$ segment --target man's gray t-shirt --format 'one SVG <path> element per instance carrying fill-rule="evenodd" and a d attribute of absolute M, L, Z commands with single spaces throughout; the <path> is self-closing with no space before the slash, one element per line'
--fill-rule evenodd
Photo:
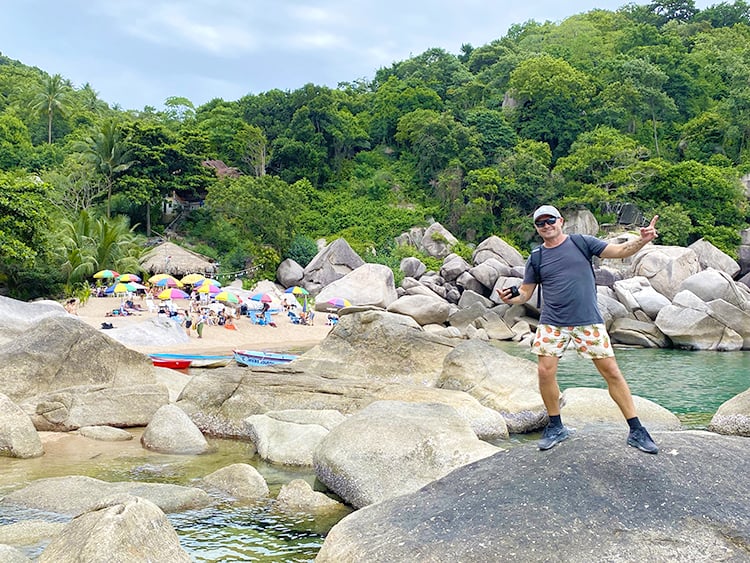
<path fill-rule="evenodd" d="M 541 247 L 540 277 L 542 286 L 543 303 L 540 318 L 540 323 L 556 326 L 578 326 L 604 322 L 597 305 L 595 282 L 588 259 L 568 236 L 563 243 L 553 248 Z M 599 256 L 607 245 L 606 241 L 590 236 L 583 236 L 592 255 Z M 537 283 L 530 257 L 526 264 L 523 282 L 527 284 Z"/>

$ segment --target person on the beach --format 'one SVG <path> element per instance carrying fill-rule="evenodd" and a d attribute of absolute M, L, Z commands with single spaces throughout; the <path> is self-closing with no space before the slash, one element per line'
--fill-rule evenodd
<path fill-rule="evenodd" d="M 77 302 L 76 298 L 71 298 L 66 301 L 66 302 L 64 307 L 67 312 L 72 315 L 78 315 L 77 306 Z"/>
<path fill-rule="evenodd" d="M 196 321 L 196 329 L 199 339 L 202 338 L 204 326 L 208 321 L 206 314 L 203 312 L 201 312 Z"/>
<path fill-rule="evenodd" d="M 537 285 L 541 285 L 543 303 L 532 350 L 538 357 L 538 384 L 549 418 L 549 422 L 538 444 L 539 450 L 547 450 L 569 437 L 571 431 L 562 424 L 560 412 L 560 391 L 556 377 L 559 360 L 566 348 L 571 344 L 580 356 L 591 359 L 608 386 L 609 393 L 626 419 L 630 429 L 626 444 L 652 454 L 658 453 L 658 448 L 647 431 L 639 421 L 629 387 L 618 366 L 603 319 L 597 305 L 595 281 L 590 261 L 592 255 L 613 259 L 622 259 L 633 255 L 658 236 L 655 226 L 658 216 L 654 216 L 649 225 L 640 229 L 640 238 L 617 244 L 612 244 L 592 236 L 581 237 L 588 250 L 587 255 L 563 230 L 564 219 L 555 207 L 544 204 L 534 212 L 533 219 L 537 232 L 543 240 L 542 246 L 534 250 L 527 261 L 522 285 L 518 288 L 508 288 L 497 291 L 503 302 L 510 304 L 523 304 L 531 298 Z M 536 268 L 533 259 L 536 252 L 540 253 Z M 514 289 L 519 293 L 514 297 Z"/>
<path fill-rule="evenodd" d="M 185 315 L 184 326 L 187 336 L 190 337 L 191 331 L 190 333 L 194 320 L 192 315 L 191 315 L 186 311 Z"/>

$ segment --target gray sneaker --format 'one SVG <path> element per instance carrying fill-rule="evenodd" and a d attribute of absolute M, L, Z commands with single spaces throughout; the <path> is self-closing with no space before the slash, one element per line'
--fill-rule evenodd
<path fill-rule="evenodd" d="M 538 443 L 538 449 L 542 451 L 550 449 L 559 443 L 567 439 L 570 435 L 569 429 L 563 425 L 559 426 L 553 426 L 547 425 L 542 434 L 542 437 Z"/>
<path fill-rule="evenodd" d="M 659 450 L 650 435 L 644 427 L 641 427 L 630 431 L 627 441 L 627 444 L 647 453 L 653 454 L 657 454 Z"/>

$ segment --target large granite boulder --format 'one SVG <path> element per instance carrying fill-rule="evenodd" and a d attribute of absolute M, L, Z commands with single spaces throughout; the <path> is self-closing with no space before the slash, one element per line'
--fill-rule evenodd
<path fill-rule="evenodd" d="M 24 459 L 42 456 L 44 452 L 40 437 L 28 415 L 5 395 L 0 392 L 0 456 L 5 456 Z"/>
<path fill-rule="evenodd" d="M 143 447 L 149 450 L 165 453 L 184 455 L 194 455 L 208 452 L 211 448 L 200 430 L 184 411 L 174 404 L 165 404 L 157 410 L 141 436 L 141 443 Z"/>
<path fill-rule="evenodd" d="M 739 394 L 722 404 L 714 415 L 709 425 L 709 430 L 722 434 L 750 437 L 750 388 L 744 392 Z"/>
<path fill-rule="evenodd" d="M 409 277 L 417 279 L 426 272 L 426 265 L 419 259 L 415 257 L 406 257 L 401 260 L 399 267 L 400 271 L 404 274 L 405 277 Z"/>
<path fill-rule="evenodd" d="M 636 276 L 643 276 L 647 278 L 654 289 L 659 293 L 672 300 L 679 291 L 683 281 L 692 275 L 701 271 L 701 266 L 697 256 L 694 251 L 688 248 L 669 246 L 658 246 L 649 244 L 632 257 L 632 274 Z"/>
<path fill-rule="evenodd" d="M 364 262 L 342 237 L 333 241 L 317 254 L 305 268 L 303 280 L 300 284 L 313 294 L 317 295 L 321 289 L 329 285 L 364 264 Z"/>
<path fill-rule="evenodd" d="M 0 501 L 2 505 L 34 509 L 64 515 L 75 516 L 90 510 L 108 497 L 119 494 L 127 494 L 144 498 L 154 503 L 163 511 L 168 513 L 203 508 L 212 504 L 211 496 L 199 488 L 168 484 L 133 481 L 127 482 L 107 482 L 89 477 L 75 475 L 35 480 L 23 487 L 7 493 Z"/>
<path fill-rule="evenodd" d="M 394 401 L 378 401 L 351 416 L 330 431 L 315 451 L 314 464 L 316 475 L 321 482 L 356 509 L 416 490 L 434 480 L 446 475 L 455 468 L 497 452 L 498 448 L 479 440 L 464 419 L 452 408 L 442 404 L 419 404 Z"/>
<path fill-rule="evenodd" d="M 662 447 L 660 455 L 647 455 L 625 445 L 621 436 L 607 432 L 580 432 L 549 452 L 538 452 L 534 444 L 526 444 L 466 465 L 417 491 L 386 500 L 349 515 L 333 527 L 317 557 L 317 563 L 381 563 L 397 561 L 461 561 L 467 563 L 512 560 L 518 562 L 559 561 L 586 563 L 613 561 L 633 563 L 687 561 L 705 563 L 717 561 L 745 561 L 750 548 L 750 460 L 747 438 L 721 436 L 704 432 L 668 432 L 655 435 Z"/>
<path fill-rule="evenodd" d="M 31 327 L 45 318 L 56 317 L 68 317 L 69 315 L 61 305 L 55 301 L 47 300 L 32 302 L 28 303 L 0 295 L 0 345 L 10 342 L 14 342 L 19 336 L 24 335 Z"/>
<path fill-rule="evenodd" d="M 728 255 L 703 238 L 701 238 L 688 246 L 697 256 L 700 264 L 703 269 L 713 269 L 721 271 L 727 274 L 730 278 L 734 278 L 741 270 L 740 265 Z"/>
<path fill-rule="evenodd" d="M 423 326 L 429 324 L 442 324 L 446 322 L 451 312 L 451 305 L 444 300 L 437 297 L 431 297 L 427 295 L 405 295 L 389 305 L 387 309 L 390 312 L 408 316 L 414 319 L 419 325 Z"/>
<path fill-rule="evenodd" d="M 266 481 L 256 468 L 251 465 L 243 463 L 236 463 L 221 468 L 204 477 L 203 482 L 210 487 L 217 489 L 234 498 L 243 501 L 253 501 L 268 496 L 269 489 Z"/>
<path fill-rule="evenodd" d="M 614 319 L 609 327 L 608 332 L 612 341 L 617 343 L 648 348 L 665 348 L 670 346 L 671 342 L 659 329 L 653 322 L 648 322 L 640 321 L 628 318 L 621 318 L 619 319 Z"/>
<path fill-rule="evenodd" d="M 461 417 L 465 419 L 479 439 L 493 442 L 509 439 L 509 431 L 504 417 L 498 412 L 481 404 L 478 400 L 467 393 L 446 389 L 415 386 L 390 385 L 377 392 L 376 400 L 384 400 L 421 403 L 438 403 L 447 405 L 453 408 Z"/>
<path fill-rule="evenodd" d="M 703 301 L 690 291 L 684 290 L 676 295 L 671 304 L 660 311 L 655 321 L 656 326 L 669 337 L 674 346 L 687 349 L 702 350 L 737 351 L 750 344 L 746 339 L 750 330 L 745 331 L 745 336 L 723 322 L 720 315 L 716 314 L 713 310 L 724 310 L 728 312 L 729 304 L 720 300 L 710 304 Z M 742 324 L 747 315 L 740 311 L 740 316 L 735 317 L 737 323 Z"/>
<path fill-rule="evenodd" d="M 624 440 L 627 434 L 627 426 L 620 410 L 606 389 L 584 388 L 568 388 L 561 394 L 561 414 L 567 426 L 580 428 L 605 423 L 614 425 L 622 428 L 621 434 Z M 632 396 L 640 421 L 651 431 L 678 430 L 682 427 L 679 418 L 668 410 L 650 400 L 637 396 Z"/>
<path fill-rule="evenodd" d="M 705 302 L 713 301 L 717 299 L 721 299 L 735 306 L 746 310 L 750 308 L 750 290 L 743 285 L 735 283 L 732 278 L 725 273 L 714 269 L 709 269 L 697 273 L 685 279 L 679 287 L 679 291 L 689 291 Z"/>
<path fill-rule="evenodd" d="M 330 307 L 326 301 L 335 298 L 347 299 L 355 305 L 387 308 L 397 297 L 392 269 L 378 264 L 364 264 L 323 287 L 316 297 L 316 309 L 324 311 Z"/>
<path fill-rule="evenodd" d="M 145 499 L 127 495 L 118 495 L 104 500 L 72 520 L 59 535 L 52 540 L 38 559 L 39 563 L 92 563 L 106 561 L 110 563 L 148 563 L 154 561 L 167 561 L 177 563 L 190 563 L 191 557 L 180 545 L 178 536 L 163 512 L 153 503 Z"/>
<path fill-rule="evenodd" d="M 459 344 L 445 357 L 443 370 L 437 385 L 442 388 L 463 391 L 475 398 L 483 405 L 497 411 L 502 414 L 511 433 L 520 433 L 532 431 L 546 424 L 546 412 L 538 389 L 536 364 L 528 360 L 510 355 L 487 343 L 477 340 L 468 340 Z"/>
<path fill-rule="evenodd" d="M 333 499 L 321 492 L 315 491 L 304 479 L 295 479 L 281 487 L 276 499 L 275 507 L 279 511 L 295 515 L 302 513 L 324 518 L 329 517 L 337 517 L 337 520 L 352 511 L 349 507 Z"/>
<path fill-rule="evenodd" d="M 486 262 L 487 260 L 494 259 L 510 267 L 521 267 L 525 265 L 526 261 L 519 251 L 499 237 L 492 235 L 479 243 L 473 252 L 472 257 L 472 262 L 476 265 Z"/>
<path fill-rule="evenodd" d="M 285 287 L 289 287 L 300 284 L 304 276 L 304 268 L 291 258 L 287 258 L 280 263 L 276 272 L 276 278 L 281 285 Z"/>
<path fill-rule="evenodd" d="M 47 316 L 28 327 L 23 337 L 0 345 L 0 387 L 14 402 L 45 393 L 79 386 L 92 385 L 104 388 L 128 387 L 155 384 L 154 367 L 146 355 L 127 348 L 77 318 L 66 314 L 65 316 Z"/>
<path fill-rule="evenodd" d="M 381 381 L 411 383 L 433 386 L 441 374 L 443 357 L 454 347 L 452 340 L 425 332 L 414 319 L 408 316 L 374 310 L 366 310 L 342 316 L 337 324 L 323 341 L 294 362 L 296 368 L 309 373 L 324 373 L 329 377 L 373 379 Z"/>
<path fill-rule="evenodd" d="M 89 426 L 110 426 L 123 428 L 147 425 L 158 408 L 170 402 L 167 387 L 160 384 L 110 387 L 106 385 L 88 385 L 76 386 L 37 395 L 21 401 L 19 405 L 30 418 L 38 431 L 60 431 L 65 432 Z"/>
<path fill-rule="evenodd" d="M 439 223 L 435 222 L 426 229 L 420 245 L 424 252 L 430 256 L 438 258 L 444 258 L 450 254 L 452 248 L 458 241 L 452 234 Z"/>
<path fill-rule="evenodd" d="M 344 420 L 344 415 L 335 410 L 307 410 L 296 409 L 283 411 L 270 411 L 264 414 L 253 415 L 245 419 L 249 434 L 261 459 L 275 463 L 297 466 L 312 466 L 314 450 L 331 429 Z"/>

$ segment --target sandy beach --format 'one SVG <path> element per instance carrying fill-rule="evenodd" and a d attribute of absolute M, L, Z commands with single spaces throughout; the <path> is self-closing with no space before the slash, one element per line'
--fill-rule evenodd
<path fill-rule="evenodd" d="M 235 321 L 236 330 L 231 330 L 221 326 L 205 326 L 202 339 L 198 339 L 196 331 L 191 331 L 190 341 L 180 345 L 137 347 L 131 347 L 143 353 L 165 352 L 228 355 L 235 349 L 247 349 L 299 353 L 308 350 L 324 339 L 332 327 L 326 324 L 326 313 L 317 313 L 315 323 L 311 326 L 293 324 L 285 314 L 280 313 L 273 316 L 277 327 L 255 325 L 246 317 L 242 317 Z M 155 317 L 156 313 L 145 311 L 129 316 L 108 317 L 107 313 L 120 306 L 120 299 L 116 297 L 92 297 L 77 309 L 78 317 L 99 330 L 103 322 L 110 322 L 117 328 L 127 327 Z M 146 308 L 145 302 L 136 300 L 136 304 Z"/>

